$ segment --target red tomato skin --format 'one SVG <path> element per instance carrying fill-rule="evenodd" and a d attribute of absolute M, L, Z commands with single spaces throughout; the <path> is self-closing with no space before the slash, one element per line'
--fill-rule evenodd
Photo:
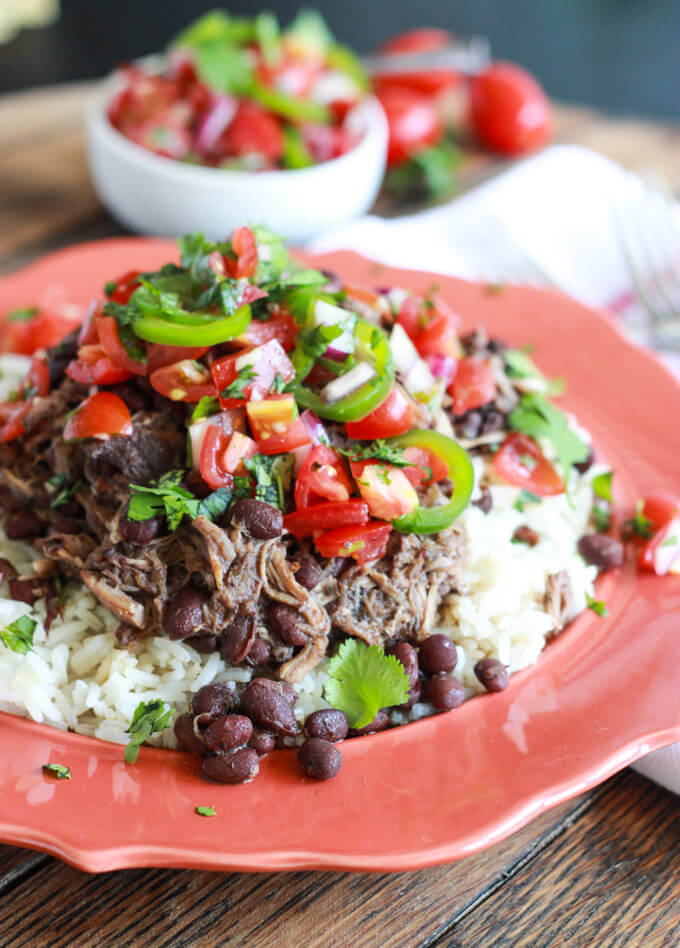
<path fill-rule="evenodd" d="M 120 368 L 138 376 L 146 376 L 148 369 L 147 363 L 140 362 L 131 358 L 120 340 L 116 321 L 113 317 L 103 316 L 96 316 L 94 321 L 99 341 L 112 363 Z"/>
<path fill-rule="evenodd" d="M 518 66 L 508 63 L 498 62 L 484 72 L 470 80 L 470 117 L 475 133 L 484 144 L 500 153 L 514 155 L 532 151 L 546 144 L 552 134 L 552 115 L 550 103 L 543 89 L 531 75 Z"/>
<path fill-rule="evenodd" d="M 126 436 L 132 434 L 133 428 L 129 411 L 124 401 L 117 394 L 110 392 L 98 392 L 85 400 L 68 420 L 65 426 L 63 435 L 64 441 L 96 437 L 105 437 L 113 435 Z"/>
<path fill-rule="evenodd" d="M 437 143 L 443 135 L 443 125 L 430 99 L 408 88 L 391 86 L 379 93 L 378 97 L 387 118 L 389 130 L 389 138 L 387 162 L 389 166 L 397 165 L 405 161 L 418 151 Z"/>
<path fill-rule="evenodd" d="M 272 163 L 276 163 L 282 157 L 284 146 L 283 132 L 280 124 L 272 115 L 254 103 L 242 101 L 234 118 L 219 140 L 218 149 L 225 156 L 241 157 L 253 153 L 259 154 Z"/>
<path fill-rule="evenodd" d="M 503 480 L 511 485 L 524 488 L 540 496 L 551 496 L 563 493 L 565 489 L 564 482 L 552 465 L 544 456 L 539 446 L 532 438 L 517 431 L 507 436 L 494 456 L 493 464 L 496 474 Z M 536 465 L 530 470 L 521 460 L 524 455 L 534 459 Z"/>
<path fill-rule="evenodd" d="M 0 351 L 26 355 L 31 355 L 38 349 L 49 348 L 57 344 L 78 325 L 73 319 L 48 309 L 39 311 L 27 321 L 10 322 L 0 319 Z"/>
<path fill-rule="evenodd" d="M 674 522 L 680 511 L 679 506 L 676 502 L 664 497 L 653 496 L 644 499 L 641 512 L 642 516 L 651 522 L 651 527 L 653 534 L 644 544 L 638 555 L 638 568 L 644 571 L 657 573 L 657 552 L 659 548 L 671 534 L 675 535 L 675 527 Z"/>
<path fill-rule="evenodd" d="M 352 486 L 343 458 L 331 448 L 325 445 L 316 445 L 304 461 L 296 480 L 294 492 L 295 505 L 297 509 L 309 507 L 316 503 L 327 501 L 347 501 L 352 491 Z"/>
<path fill-rule="evenodd" d="M 152 387 L 162 395 L 174 401 L 181 401 L 191 403 L 198 403 L 202 397 L 213 397 L 217 394 L 209 369 L 191 360 L 186 359 L 179 362 L 158 369 L 151 373 L 149 380 Z"/>
<path fill-rule="evenodd" d="M 274 338 L 261 345 L 218 359 L 212 366 L 211 370 L 216 389 L 219 394 L 221 407 L 226 408 L 241 404 L 249 400 L 260 400 L 270 393 L 274 380 L 278 373 L 286 384 L 294 378 L 295 370 L 282 345 Z M 238 376 L 236 362 L 248 353 L 257 351 L 257 361 L 252 367 L 256 374 L 255 378 L 243 387 L 243 398 L 223 398 L 221 394 Z"/>
<path fill-rule="evenodd" d="M 317 532 L 352 525 L 362 525 L 369 522 L 369 513 L 367 503 L 357 499 L 351 499 L 344 502 L 334 502 L 320 503 L 309 508 L 297 510 L 284 517 L 284 531 L 290 533 L 299 539 L 311 536 Z"/>
<path fill-rule="evenodd" d="M 8 402 L 0 404 L 0 443 L 8 443 L 15 440 L 26 432 L 23 422 L 24 418 L 32 406 L 32 399 L 25 402 Z"/>
<path fill-rule="evenodd" d="M 274 339 L 278 341 L 287 353 L 294 348 L 296 339 L 299 332 L 299 327 L 291 315 L 283 313 L 272 317 L 268 321 L 252 320 L 245 332 L 231 341 L 249 348 L 262 345 Z"/>
<path fill-rule="evenodd" d="M 147 370 L 149 374 L 161 368 L 186 360 L 200 360 L 208 351 L 210 347 L 181 347 L 159 344 L 150 344 L 147 349 Z"/>
<path fill-rule="evenodd" d="M 392 528 L 391 524 L 376 520 L 370 520 L 367 524 L 360 526 L 353 525 L 327 531 L 316 537 L 314 541 L 316 548 L 321 555 L 328 558 L 339 556 L 351 556 L 360 564 L 376 559 L 384 555 Z M 359 542 L 364 544 L 362 548 L 351 552 L 349 548 L 354 544 Z"/>
<path fill-rule="evenodd" d="M 236 266 L 234 275 L 237 279 L 241 278 L 254 276 L 258 265 L 258 258 L 257 247 L 254 235 L 252 231 L 249 227 L 244 226 L 236 229 L 232 235 L 232 247 L 237 256 Z"/>
<path fill-rule="evenodd" d="M 78 358 L 70 363 L 66 369 L 66 373 L 72 380 L 84 385 L 113 385 L 130 380 L 134 376 L 130 372 L 117 366 L 109 359 L 101 345 L 95 344 L 91 345 L 81 345 L 78 351 Z"/>
<path fill-rule="evenodd" d="M 679 507 L 678 503 L 666 497 L 652 496 L 644 498 L 641 512 L 643 517 L 651 521 L 652 529 L 656 532 L 669 523 L 678 513 Z"/>
<path fill-rule="evenodd" d="M 40 397 L 44 397 L 48 395 L 51 387 L 49 370 L 46 359 L 35 356 L 32 359 L 27 381 L 30 388 L 35 390 L 35 394 Z"/>
<path fill-rule="evenodd" d="M 461 74 L 452 70 L 427 70 L 416 73 L 400 73 L 378 74 L 375 78 L 376 88 L 380 90 L 392 85 L 410 88 L 429 96 L 436 96 L 447 90 L 454 88 L 462 82 Z M 393 53 L 424 52 L 438 50 L 452 43 L 455 37 L 447 31 L 435 28 L 420 28 L 408 31 L 393 38 L 380 47 L 380 53 Z"/>
<path fill-rule="evenodd" d="M 423 302 L 421 298 L 414 296 L 409 296 L 404 301 L 401 306 L 397 317 L 397 321 L 404 329 L 411 339 L 415 339 L 425 326 L 426 320 L 423 315 Z"/>
<path fill-rule="evenodd" d="M 214 490 L 224 487 L 231 487 L 233 483 L 233 476 L 223 466 L 221 462 L 226 451 L 231 435 L 225 433 L 221 427 L 216 425 L 211 425 L 206 430 L 201 449 L 200 464 L 200 472 L 204 481 Z"/>
<path fill-rule="evenodd" d="M 449 470 L 445 462 L 436 455 L 424 449 L 409 445 L 403 452 L 406 460 L 411 463 L 402 469 L 404 474 L 415 488 L 439 481 L 449 476 Z"/>
<path fill-rule="evenodd" d="M 389 437 L 404 433 L 413 428 L 413 406 L 410 400 L 398 385 L 394 385 L 385 400 L 375 409 L 361 420 L 346 423 L 347 434 L 350 438 L 370 440 Z"/>
<path fill-rule="evenodd" d="M 458 358 L 460 354 L 460 346 L 455 328 L 453 327 L 449 318 L 445 315 L 436 315 L 420 333 L 414 338 L 414 343 L 420 355 L 424 358 L 431 355 L 445 355 L 454 358 Z"/>
<path fill-rule="evenodd" d="M 115 280 L 116 285 L 115 289 L 110 296 L 110 301 L 123 305 L 127 304 L 132 294 L 140 285 L 138 278 L 142 271 L 134 270 L 129 270 Z"/>
<path fill-rule="evenodd" d="M 454 379 L 448 389 L 453 399 L 452 411 L 456 415 L 461 415 L 468 411 L 479 407 L 493 400 L 496 389 L 492 371 L 487 363 L 474 357 L 468 357 L 460 360 Z"/>

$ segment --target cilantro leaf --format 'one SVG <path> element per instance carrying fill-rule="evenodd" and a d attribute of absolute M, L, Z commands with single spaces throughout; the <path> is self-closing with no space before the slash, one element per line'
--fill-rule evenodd
<path fill-rule="evenodd" d="M 462 155 L 460 149 L 444 138 L 440 143 L 418 151 L 406 161 L 389 170 L 385 179 L 385 187 L 395 198 L 405 198 L 424 197 L 434 199 L 440 198 L 453 192 L 456 172 L 460 164 Z"/>
<path fill-rule="evenodd" d="M 23 322 L 27 322 L 37 315 L 39 311 L 38 307 L 32 306 L 13 310 L 6 314 L 5 321 L 10 323 Z"/>
<path fill-rule="evenodd" d="M 286 496 L 292 484 L 292 475 L 294 467 L 294 457 L 291 453 L 266 456 L 259 454 L 243 461 L 244 466 L 255 479 L 255 499 L 265 502 L 277 507 L 285 512 L 286 507 Z"/>
<path fill-rule="evenodd" d="M 134 361 L 146 363 L 147 359 L 145 344 L 137 338 L 132 328 L 132 323 L 142 315 L 141 311 L 132 297 L 125 305 L 110 301 L 105 304 L 103 308 L 104 315 L 115 318 L 119 339 L 128 354 Z"/>
<path fill-rule="evenodd" d="M 7 648 L 19 654 L 26 654 L 32 650 L 34 633 L 37 626 L 37 622 L 24 614 L 0 631 L 0 642 Z"/>
<path fill-rule="evenodd" d="M 137 521 L 145 521 L 159 515 L 165 515 L 171 531 L 175 531 L 186 514 L 193 519 L 198 515 L 201 501 L 180 485 L 185 473 L 181 469 L 169 472 L 148 486 L 130 485 L 130 500 L 128 512 L 129 519 Z"/>
<path fill-rule="evenodd" d="M 362 728 L 371 722 L 381 708 L 402 704 L 408 699 L 409 681 L 403 666 L 396 657 L 387 655 L 376 645 L 368 646 L 359 640 L 349 638 L 342 643 L 337 653 L 331 660 L 328 667 L 329 678 L 325 686 L 324 695 L 331 706 L 345 712 L 353 728 Z"/>
<path fill-rule="evenodd" d="M 219 519 L 226 511 L 231 501 L 234 492 L 229 488 L 223 487 L 216 490 L 200 501 L 198 508 L 198 516 L 203 516 L 210 520 L 215 521 Z"/>
<path fill-rule="evenodd" d="M 248 51 L 223 38 L 203 43 L 196 50 L 195 65 L 200 79 L 210 88 L 221 93 L 242 96 L 253 95 L 254 75 L 252 61 Z"/>
<path fill-rule="evenodd" d="M 525 506 L 530 503 L 540 503 L 542 499 L 539 495 L 537 495 L 526 489 L 522 489 L 513 505 L 514 508 L 520 512 L 524 512 Z"/>
<path fill-rule="evenodd" d="M 510 427 L 535 439 L 544 438 L 552 444 L 563 473 L 565 483 L 568 484 L 572 466 L 587 459 L 590 449 L 568 426 L 567 419 L 563 412 L 550 403 L 543 395 L 536 393 L 529 393 L 522 396 L 520 403 L 510 414 L 508 419 Z"/>
<path fill-rule="evenodd" d="M 53 763 L 42 765 L 42 771 L 50 775 L 54 775 L 59 781 L 64 779 L 68 780 L 72 779 L 72 775 L 70 769 L 64 765 Z"/>
<path fill-rule="evenodd" d="M 605 602 L 595 599 L 586 593 L 586 598 L 587 608 L 591 609 L 596 614 L 601 617 L 606 617 L 608 614 L 608 609 Z"/>
<path fill-rule="evenodd" d="M 205 817 L 213 817 L 217 815 L 217 812 L 215 808 L 210 806 L 195 806 L 195 814 Z"/>
<path fill-rule="evenodd" d="M 64 474 L 56 474 L 48 478 L 47 483 L 53 487 L 58 488 L 58 492 L 50 504 L 51 509 L 57 509 L 65 504 L 74 497 L 83 482 L 78 480 L 72 484 L 68 484 L 68 476 Z"/>
<path fill-rule="evenodd" d="M 599 532 L 605 532 L 610 528 L 612 519 L 609 505 L 604 503 L 597 503 L 593 506 L 592 513 L 592 517 L 595 528 Z"/>
<path fill-rule="evenodd" d="M 246 365 L 239 370 L 236 379 L 221 392 L 221 397 L 225 399 L 231 398 L 240 399 L 245 399 L 245 389 L 249 383 L 258 376 L 252 365 Z"/>
<path fill-rule="evenodd" d="M 646 540 L 652 538 L 654 531 L 652 521 L 647 518 L 643 515 L 644 499 L 640 498 L 636 503 L 635 513 L 634 517 L 624 521 L 623 527 L 626 533 L 630 535 L 636 535 Z"/>
<path fill-rule="evenodd" d="M 613 472 L 610 471 L 600 474 L 593 478 L 592 483 L 592 488 L 595 495 L 611 504 L 613 503 L 612 488 Z"/>
<path fill-rule="evenodd" d="M 370 459 L 378 459 L 397 467 L 414 466 L 405 458 L 403 449 L 389 443 L 384 439 L 378 439 L 369 443 L 350 442 L 347 450 L 339 449 L 341 453 L 347 456 L 353 461 L 360 461 Z"/>
<path fill-rule="evenodd" d="M 507 373 L 510 378 L 533 379 L 540 383 L 541 389 L 545 394 L 555 396 L 560 394 L 564 391 L 565 385 L 564 379 L 559 378 L 551 380 L 546 377 L 535 364 L 528 354 L 520 349 L 510 349 L 502 353 Z"/>
<path fill-rule="evenodd" d="M 337 325 L 319 325 L 312 328 L 302 330 L 298 335 L 297 342 L 305 354 L 310 358 L 315 360 L 324 356 L 331 342 L 343 334 L 343 329 Z"/>
<path fill-rule="evenodd" d="M 199 401 L 191 416 L 190 425 L 204 418 L 209 417 L 219 412 L 219 400 L 213 396 L 204 396 Z"/>
<path fill-rule="evenodd" d="M 133 718 L 127 733 L 131 735 L 130 741 L 125 749 L 124 756 L 126 763 L 136 763 L 140 747 L 151 735 L 164 729 L 169 725 L 173 712 L 171 708 L 166 708 L 165 704 L 160 698 L 144 702 L 140 702 L 135 710 Z"/>

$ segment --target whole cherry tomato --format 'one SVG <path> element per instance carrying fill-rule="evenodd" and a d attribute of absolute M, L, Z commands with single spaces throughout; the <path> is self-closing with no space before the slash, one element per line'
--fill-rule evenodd
<path fill-rule="evenodd" d="M 430 145 L 436 144 L 443 136 L 443 126 L 431 98 L 406 87 L 390 86 L 378 92 L 378 97 L 387 117 L 389 130 L 388 165 L 396 165 L 405 161 L 415 153 Z"/>
<path fill-rule="evenodd" d="M 517 65 L 498 62 L 470 81 L 470 116 L 475 133 L 483 143 L 494 150 L 506 154 L 521 154 L 538 148 L 547 143 L 552 131 L 552 116 L 550 103 L 543 89 L 531 75 Z"/>

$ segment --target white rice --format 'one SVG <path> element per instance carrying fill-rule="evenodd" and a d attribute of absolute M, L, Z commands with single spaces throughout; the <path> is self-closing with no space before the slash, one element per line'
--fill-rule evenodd
<path fill-rule="evenodd" d="M 63 616 L 54 621 L 48 637 L 44 627 L 45 612 L 42 601 L 32 607 L 10 599 L 7 581 L 0 584 L 0 630 L 25 613 L 38 621 L 32 650 L 24 656 L 0 645 L 0 709 L 57 727 L 123 744 L 136 707 L 142 701 L 161 699 L 180 713 L 186 710 L 193 694 L 210 681 L 225 682 L 231 686 L 250 680 L 251 670 L 227 666 L 216 653 L 206 657 L 185 644 L 157 636 L 142 641 L 131 650 L 120 648 L 114 633 L 119 621 L 78 584 L 67 586 Z M 573 616 L 586 608 L 586 595 L 592 595 L 596 568 L 586 565 L 575 549 L 579 537 L 586 531 L 592 500 L 590 482 L 601 466 L 572 479 L 570 494 L 550 497 L 519 511 L 514 506 L 520 490 L 491 482 L 493 505 L 488 515 L 472 504 L 459 519 L 469 534 L 468 560 L 463 576 L 464 592 L 447 597 L 437 631 L 449 635 L 457 645 L 458 661 L 455 673 L 471 695 L 482 689 L 473 673 L 474 664 L 482 657 L 498 657 L 513 673 L 535 663 L 556 625 L 541 605 L 549 574 L 567 571 L 574 596 Z M 327 660 L 295 686 L 299 696 L 295 713 L 301 722 L 311 711 L 328 706 L 323 698 Z M 30 546 L 8 540 L 0 529 L 0 555 L 12 561 L 21 575 L 30 573 L 33 554 Z M 526 524 L 540 536 L 536 547 L 511 542 L 516 527 Z M 434 711 L 428 704 L 416 704 L 409 715 L 393 712 L 394 724 L 416 719 Z M 168 728 L 149 742 L 169 747 L 175 746 L 173 729 Z M 476 479 L 493 477 L 481 458 L 475 458 Z M 11 373 L 3 359 L 0 389 L 12 386 Z"/>

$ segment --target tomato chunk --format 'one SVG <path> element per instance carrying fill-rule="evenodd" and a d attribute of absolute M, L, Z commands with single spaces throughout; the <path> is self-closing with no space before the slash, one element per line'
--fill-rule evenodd
<path fill-rule="evenodd" d="M 258 260 L 258 255 L 255 237 L 252 231 L 249 227 L 244 226 L 236 229 L 232 235 L 232 247 L 237 257 L 234 275 L 237 279 L 241 278 L 254 276 L 257 268 Z"/>
<path fill-rule="evenodd" d="M 461 348 L 456 330 L 448 316 L 441 314 L 434 317 L 415 337 L 414 343 L 421 357 L 434 356 L 448 356 L 455 359 L 459 358 L 461 354 Z"/>
<path fill-rule="evenodd" d="M 212 367 L 212 374 L 222 407 L 227 408 L 249 401 L 262 399 L 271 392 L 277 374 L 285 384 L 294 378 L 295 370 L 281 344 L 277 340 L 273 339 L 261 345 L 217 360 Z"/>
<path fill-rule="evenodd" d="M 298 538 L 302 538 L 310 536 L 317 532 L 345 526 L 366 524 L 369 520 L 369 511 L 368 506 L 363 500 L 351 499 L 347 501 L 320 503 L 306 509 L 301 509 L 289 514 L 284 517 L 284 530 Z"/>
<path fill-rule="evenodd" d="M 85 400 L 68 420 L 65 426 L 63 436 L 65 441 L 88 438 L 106 438 L 112 435 L 128 436 L 132 434 L 133 428 L 129 411 L 124 401 L 117 395 L 111 392 L 98 392 Z"/>
<path fill-rule="evenodd" d="M 134 291 L 141 285 L 138 279 L 142 271 L 134 270 L 129 270 L 115 280 L 115 288 L 109 297 L 111 301 L 123 305 L 127 304 Z"/>
<path fill-rule="evenodd" d="M 371 440 L 381 438 L 385 438 L 404 433 L 413 427 L 413 404 L 399 385 L 394 385 L 387 397 L 376 409 L 358 421 L 351 421 L 346 423 L 347 434 L 351 438 Z"/>
<path fill-rule="evenodd" d="M 32 404 L 32 400 L 22 402 L 7 402 L 0 404 L 0 443 L 8 443 L 23 435 L 25 431 L 23 420 L 30 409 Z"/>
<path fill-rule="evenodd" d="M 274 395 L 262 400 L 247 402 L 246 408 L 249 424 L 262 454 L 276 454 L 293 450 L 311 442 L 311 438 L 298 414 L 295 398 L 292 394 Z"/>
<path fill-rule="evenodd" d="M 373 520 L 362 526 L 354 525 L 331 530 L 323 533 L 316 537 L 314 541 L 316 548 L 321 555 L 328 558 L 352 556 L 361 565 L 384 555 L 392 528 L 391 524 Z"/>
<path fill-rule="evenodd" d="M 501 446 L 494 456 L 494 470 L 501 479 L 512 485 L 524 488 L 540 496 L 549 496 L 563 493 L 565 489 L 564 482 L 550 462 L 545 457 L 536 441 L 526 435 L 515 432 L 506 437 Z"/>
<path fill-rule="evenodd" d="M 314 504 L 328 500 L 337 501 L 347 501 L 352 491 L 352 486 L 343 458 L 331 448 L 325 445 L 316 445 L 308 455 L 301 468 L 295 484 L 294 496 L 296 508 L 307 508 Z"/>
<path fill-rule="evenodd" d="M 48 395 L 51 387 L 49 369 L 45 359 L 37 356 L 33 356 L 27 379 L 29 388 L 34 394 L 40 397 L 44 397 Z"/>
<path fill-rule="evenodd" d="M 644 545 L 638 556 L 638 565 L 640 569 L 662 575 L 669 573 L 680 573 L 680 506 L 667 498 L 655 497 L 644 498 L 640 515 L 650 522 L 653 535 Z"/>
<path fill-rule="evenodd" d="M 95 316 L 95 326 L 99 341 L 107 356 L 113 364 L 133 374 L 145 376 L 148 370 L 147 363 L 133 359 L 129 354 L 120 340 L 116 321 L 113 317 L 105 316 Z"/>
<path fill-rule="evenodd" d="M 468 411 L 479 407 L 493 400 L 496 389 L 493 373 L 488 363 L 474 357 L 466 357 L 459 362 L 456 374 L 448 390 L 453 399 L 453 411 L 455 415 L 461 415 Z"/>
<path fill-rule="evenodd" d="M 409 480 L 401 469 L 381 462 L 370 461 L 366 462 L 352 462 L 350 466 L 361 495 L 366 502 L 372 515 L 380 519 L 392 521 L 411 512 L 418 504 L 418 495 Z"/>
<path fill-rule="evenodd" d="M 66 373 L 72 380 L 84 385 L 115 385 L 133 378 L 133 373 L 114 364 L 108 356 L 102 346 L 98 344 L 92 345 L 81 345 L 78 351 L 78 358 L 70 363 L 66 369 Z"/>
<path fill-rule="evenodd" d="M 209 347 L 182 347 L 160 344 L 149 344 L 147 348 L 147 367 L 149 374 L 161 368 L 186 360 L 200 360 L 208 351 Z"/>
<path fill-rule="evenodd" d="M 203 439 L 200 457 L 200 472 L 202 477 L 211 488 L 216 490 L 222 487 L 230 487 L 233 483 L 233 476 L 242 465 L 243 460 L 252 456 L 257 453 L 257 446 L 253 440 L 239 432 L 227 433 L 221 425 L 211 424 L 206 429 Z"/>
<path fill-rule="evenodd" d="M 448 476 L 449 472 L 446 463 L 437 455 L 422 448 L 411 446 L 404 449 L 403 454 L 409 465 L 402 469 L 405 476 L 415 488 L 440 481 Z"/>
<path fill-rule="evenodd" d="M 183 360 L 156 370 L 151 374 L 149 380 L 152 387 L 162 395 L 174 401 L 182 401 L 196 404 L 203 397 L 213 396 L 217 394 L 209 369 L 197 361 L 189 359 Z"/>
<path fill-rule="evenodd" d="M 273 316 L 266 321 L 253 319 L 243 334 L 230 341 L 234 343 L 248 347 L 260 346 L 274 339 L 280 343 L 286 352 L 293 349 L 300 328 L 293 317 L 285 313 Z"/>

